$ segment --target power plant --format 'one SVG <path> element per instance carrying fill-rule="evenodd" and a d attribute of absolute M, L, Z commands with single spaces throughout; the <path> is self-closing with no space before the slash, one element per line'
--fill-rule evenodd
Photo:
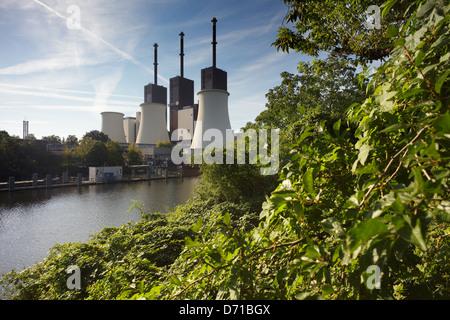
<path fill-rule="evenodd" d="M 124 131 L 123 120 L 124 114 L 117 112 L 102 112 L 102 123 L 101 132 L 107 134 L 110 139 L 116 141 L 120 143 L 126 143 L 126 139 Z"/>
<path fill-rule="evenodd" d="M 114 112 L 102 112 L 102 132 L 106 134 L 112 139 L 124 145 L 134 143 L 142 150 L 147 160 L 154 159 L 162 153 L 156 149 L 157 142 L 172 141 L 176 142 L 182 139 L 174 135 L 177 129 L 185 129 L 190 135 L 192 139 L 191 149 L 204 149 L 209 142 L 203 143 L 203 136 L 205 131 L 211 129 L 218 129 L 225 138 L 227 129 L 231 130 L 228 108 L 227 73 L 216 67 L 216 28 L 217 18 L 212 18 L 212 66 L 201 70 L 201 90 L 197 93 L 198 99 L 198 104 L 194 104 L 194 81 L 184 77 L 184 33 L 180 32 L 180 75 L 170 78 L 169 104 L 167 104 L 167 88 L 158 84 L 158 76 L 157 69 L 158 65 L 157 52 L 158 44 L 154 43 L 154 82 L 144 86 L 144 102 L 140 106 L 140 112 L 136 112 L 136 117 L 124 117 L 124 113 Z M 218 146 L 224 146 L 223 142 L 215 140 Z M 167 117 L 169 113 L 169 131 L 167 127 Z M 166 156 L 170 157 L 170 151 Z"/>
<path fill-rule="evenodd" d="M 155 42 L 154 47 L 154 83 L 146 85 L 144 88 L 144 102 L 141 106 L 141 113 L 140 126 L 136 140 L 136 144 L 156 145 L 160 141 L 165 141 L 169 140 L 166 123 L 167 123 L 166 111 L 167 105 L 167 88 L 157 85 L 157 50 L 158 46 Z"/>
<path fill-rule="evenodd" d="M 223 137 L 226 137 L 226 130 L 231 128 L 228 110 L 228 98 L 229 94 L 227 90 L 227 73 L 216 67 L 216 25 L 217 19 L 213 18 L 211 21 L 213 24 L 212 37 L 212 66 L 201 70 L 201 90 L 198 94 L 199 100 L 199 105 L 197 121 L 194 131 L 191 148 L 194 149 L 203 149 L 210 143 L 203 140 L 204 132 L 210 129 L 216 129 L 220 131 Z M 213 144 L 218 147 L 226 146 L 225 140 L 220 141 L 216 139 Z"/>
<path fill-rule="evenodd" d="M 182 128 L 188 130 L 188 131 L 192 137 L 194 129 L 194 122 L 197 118 L 198 110 L 198 104 L 194 104 L 194 81 L 184 77 L 184 40 L 183 42 L 184 33 L 180 32 L 180 75 L 170 79 L 170 102 L 169 106 L 170 112 L 170 135 L 172 141 L 179 141 L 178 137 L 173 136 L 175 129 Z"/>

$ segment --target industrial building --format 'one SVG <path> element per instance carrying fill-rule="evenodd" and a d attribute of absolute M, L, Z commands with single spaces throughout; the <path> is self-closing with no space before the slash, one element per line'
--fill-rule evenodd
<path fill-rule="evenodd" d="M 114 167 L 89 167 L 89 181 L 99 183 L 115 181 L 121 181 L 123 178 L 123 170 L 121 166 L 116 166 Z"/>
<path fill-rule="evenodd" d="M 201 90 L 198 94 L 199 102 L 198 115 L 191 146 L 192 149 L 203 149 L 210 143 L 203 141 L 204 132 L 210 129 L 216 129 L 220 131 L 224 140 L 220 141 L 217 139 L 213 141 L 214 146 L 221 147 L 226 145 L 225 136 L 226 138 L 226 130 L 231 130 L 228 108 L 228 98 L 229 94 L 227 90 L 227 73 L 216 67 L 216 25 L 217 19 L 214 17 L 211 21 L 213 25 L 212 58 L 212 66 L 201 70 Z"/>
<path fill-rule="evenodd" d="M 201 70 L 201 91 L 197 93 L 198 99 L 198 104 L 194 104 L 194 81 L 184 77 L 184 33 L 180 32 L 180 75 L 170 79 L 169 105 L 167 102 L 167 88 L 157 84 L 157 51 L 158 45 L 154 43 L 154 83 L 150 83 L 144 86 L 144 102 L 140 106 L 140 111 L 136 113 L 136 117 L 124 117 L 123 113 L 113 112 L 102 112 L 102 132 L 106 134 L 112 139 L 124 145 L 134 142 L 143 152 L 147 161 L 153 161 L 170 158 L 170 147 L 155 151 L 158 142 L 169 141 L 179 141 L 179 137 L 173 136 L 175 129 L 185 129 L 190 133 L 192 140 L 191 149 L 204 149 L 203 138 L 204 132 L 209 129 L 219 129 L 225 138 L 226 129 L 231 129 L 228 108 L 227 73 L 216 67 L 216 25 L 217 19 L 213 17 L 211 21 L 213 26 L 212 35 L 212 66 Z M 169 114 L 169 131 L 167 127 L 167 118 Z"/>

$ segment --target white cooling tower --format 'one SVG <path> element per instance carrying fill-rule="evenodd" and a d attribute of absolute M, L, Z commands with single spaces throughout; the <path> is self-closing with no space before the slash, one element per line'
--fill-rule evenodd
<path fill-rule="evenodd" d="M 136 112 L 136 130 L 135 135 L 137 140 L 137 137 L 139 132 L 141 117 L 141 112 Z"/>
<path fill-rule="evenodd" d="M 137 144 L 157 144 L 158 141 L 170 141 L 169 136 L 167 129 L 166 116 L 166 105 L 161 103 L 142 103 L 141 106 L 141 116 L 138 135 L 136 141 Z"/>
<path fill-rule="evenodd" d="M 152 144 L 156 145 L 159 141 L 170 141 L 169 134 L 167 128 L 167 105 L 166 107 L 167 99 L 167 88 L 157 85 L 157 50 L 158 46 L 155 42 L 154 47 L 154 83 L 144 86 L 144 103 L 140 104 L 141 108 L 140 116 L 137 115 L 137 121 L 139 128 L 136 141 L 136 144 Z"/>
<path fill-rule="evenodd" d="M 206 68 L 201 70 L 201 90 L 198 94 L 199 101 L 197 121 L 195 127 L 191 147 L 193 149 L 203 149 L 212 144 L 217 147 L 225 147 L 227 143 L 227 130 L 231 130 L 231 126 L 228 109 L 228 98 L 229 94 L 227 90 L 227 73 L 220 69 L 216 68 L 216 25 L 217 19 L 213 18 L 211 21 L 213 24 L 213 41 L 211 42 L 213 46 L 213 63 L 212 67 Z"/>
<path fill-rule="evenodd" d="M 132 117 L 127 117 L 123 119 L 124 129 L 127 143 L 135 143 L 136 141 L 136 118 Z"/>
<path fill-rule="evenodd" d="M 218 147 L 222 147 L 226 145 L 225 138 L 226 140 L 226 130 L 231 128 L 228 109 L 228 98 L 229 94 L 227 91 L 218 89 L 206 89 L 198 92 L 199 104 L 198 115 L 191 147 L 193 149 L 203 149 L 212 143 Z M 204 133 L 209 129 L 216 129 L 221 132 L 223 140 L 219 141 L 213 138 L 214 141 L 203 141 Z M 209 132 L 215 136 L 214 131 Z"/>
<path fill-rule="evenodd" d="M 124 115 L 123 113 L 115 112 L 102 112 L 102 123 L 101 132 L 107 135 L 111 140 L 116 141 L 120 143 L 126 143 L 126 139 L 124 131 L 123 119 Z"/>

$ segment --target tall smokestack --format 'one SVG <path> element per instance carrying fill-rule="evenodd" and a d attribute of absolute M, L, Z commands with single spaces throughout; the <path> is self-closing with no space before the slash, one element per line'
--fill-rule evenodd
<path fill-rule="evenodd" d="M 214 16 L 213 19 L 211 21 L 213 24 L 213 39 L 212 43 L 213 55 L 213 66 L 215 69 L 216 65 L 216 43 L 217 45 L 216 36 L 216 24 L 217 20 Z"/>
<path fill-rule="evenodd" d="M 154 84 L 157 85 L 157 64 L 158 66 L 157 59 L 157 50 L 158 46 L 156 42 L 154 45 Z"/>
<path fill-rule="evenodd" d="M 180 76 L 183 77 L 184 77 L 184 44 L 183 40 L 184 34 L 182 31 L 179 35 L 180 35 Z"/>
<path fill-rule="evenodd" d="M 201 90 L 198 94 L 198 109 L 197 120 L 191 145 L 191 149 L 203 149 L 208 146 L 214 146 L 220 148 L 225 146 L 226 141 L 222 140 L 217 136 L 212 144 L 206 145 L 203 139 L 204 133 L 210 129 L 219 130 L 223 138 L 228 137 L 228 130 L 231 130 L 231 126 L 228 109 L 228 98 L 229 94 L 227 90 L 227 73 L 220 69 L 216 68 L 216 25 L 217 19 L 214 17 L 211 21 L 213 24 L 213 66 L 201 70 Z"/>

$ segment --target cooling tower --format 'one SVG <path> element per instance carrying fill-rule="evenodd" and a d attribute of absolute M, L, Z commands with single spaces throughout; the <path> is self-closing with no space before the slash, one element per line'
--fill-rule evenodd
<path fill-rule="evenodd" d="M 157 144 L 158 141 L 170 141 L 167 126 L 167 88 L 157 85 L 157 48 L 158 46 L 155 42 L 154 46 L 155 50 L 154 75 L 154 84 L 149 84 L 144 87 L 144 102 L 141 107 L 140 119 L 137 119 L 139 124 L 139 130 L 136 141 L 137 144 Z"/>
<path fill-rule="evenodd" d="M 225 71 L 216 68 L 216 18 L 212 18 L 213 28 L 213 66 L 201 70 L 201 90 L 198 94 L 199 103 L 198 110 L 198 114 L 191 146 L 192 149 L 203 149 L 212 143 L 218 147 L 226 146 L 226 131 L 231 129 L 228 107 L 227 74 Z M 209 141 L 203 141 L 204 133 L 210 129 L 215 129 L 220 131 L 223 141 L 212 139 L 215 142 Z M 209 132 L 217 138 L 213 130 Z"/>
<path fill-rule="evenodd" d="M 198 115 L 191 147 L 193 149 L 203 149 L 211 143 L 210 141 L 203 141 L 204 132 L 210 129 L 216 129 L 220 131 L 222 135 L 223 141 L 214 140 L 214 146 L 221 147 L 225 146 L 226 130 L 231 128 L 228 110 L 228 99 L 229 93 L 226 91 L 218 89 L 206 89 L 198 92 L 199 106 Z"/>
<path fill-rule="evenodd" d="M 123 119 L 124 129 L 127 143 L 135 143 L 136 141 L 136 118 L 134 117 L 127 117 Z"/>
<path fill-rule="evenodd" d="M 158 141 L 166 141 L 170 140 L 167 129 L 166 118 L 166 105 L 161 103 L 142 103 L 141 106 L 141 115 L 139 131 L 136 141 L 137 144 L 157 144 Z"/>
<path fill-rule="evenodd" d="M 137 137 L 139 132 L 141 117 L 141 112 L 136 112 L 136 130 L 135 135 L 137 140 Z"/>
<path fill-rule="evenodd" d="M 126 139 L 124 131 L 123 119 L 124 115 L 123 113 L 115 112 L 102 112 L 102 123 L 101 132 L 107 135 L 111 140 L 116 141 L 120 143 L 126 143 Z"/>

